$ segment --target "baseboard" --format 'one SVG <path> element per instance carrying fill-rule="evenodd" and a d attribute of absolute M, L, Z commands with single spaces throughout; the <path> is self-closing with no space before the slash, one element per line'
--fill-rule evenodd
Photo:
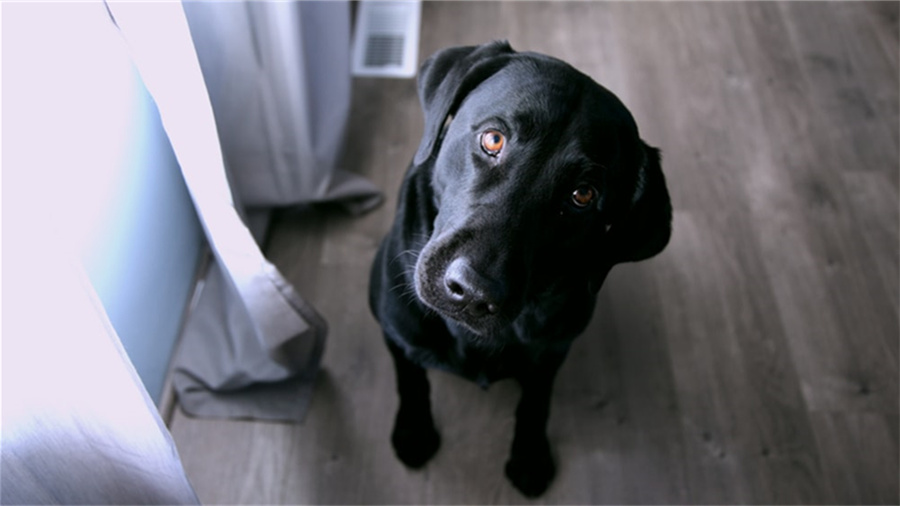
<path fill-rule="evenodd" d="M 172 379 L 173 367 L 173 359 L 178 351 L 188 319 L 194 308 L 204 287 L 206 275 L 213 257 L 208 243 L 204 243 L 200 254 L 201 256 L 194 276 L 192 293 L 186 304 L 182 314 L 179 330 L 169 363 L 162 390 L 157 408 L 164 423 L 169 427 L 177 405 L 177 396 Z"/>

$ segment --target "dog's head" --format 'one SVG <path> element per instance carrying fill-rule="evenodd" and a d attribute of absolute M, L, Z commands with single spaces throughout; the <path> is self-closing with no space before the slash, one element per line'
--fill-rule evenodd
<path fill-rule="evenodd" d="M 642 260 L 663 250 L 670 236 L 671 208 L 657 150 L 643 143 L 630 113 L 614 94 L 562 61 L 534 53 L 516 52 L 504 41 L 479 46 L 448 48 L 430 57 L 420 70 L 418 88 L 425 115 L 425 132 L 413 164 L 430 165 L 436 214 L 432 233 L 415 266 L 415 289 L 421 301 L 479 335 L 489 336 L 517 320 L 526 309 L 537 305 L 552 313 L 554 306 L 563 309 L 572 297 L 586 298 L 596 293 L 610 268 L 616 263 Z"/>

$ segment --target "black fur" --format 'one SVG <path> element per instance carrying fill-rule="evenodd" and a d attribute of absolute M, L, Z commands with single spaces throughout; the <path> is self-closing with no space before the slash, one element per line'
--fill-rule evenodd
<path fill-rule="evenodd" d="M 515 378 L 523 388 L 506 475 L 523 494 L 536 497 L 545 491 L 556 472 L 546 431 L 553 380 L 572 342 L 586 327 L 594 310 L 596 295 L 613 264 L 652 257 L 666 246 L 671 232 L 671 209 L 658 151 L 642 142 L 631 114 L 613 94 L 562 61 L 536 53 L 516 52 L 504 41 L 479 46 L 444 49 L 426 60 L 419 73 L 419 93 L 425 115 L 425 134 L 401 187 L 395 221 L 374 259 L 370 283 L 370 306 L 380 324 L 395 363 L 400 404 L 391 440 L 399 459 L 412 468 L 423 466 L 440 447 L 440 437 L 433 423 L 426 368 L 440 368 L 486 385 L 503 378 Z M 481 133 L 490 128 L 506 137 L 501 151 L 495 157 L 481 147 Z M 582 195 L 594 197 L 582 207 L 571 196 L 579 187 Z"/>

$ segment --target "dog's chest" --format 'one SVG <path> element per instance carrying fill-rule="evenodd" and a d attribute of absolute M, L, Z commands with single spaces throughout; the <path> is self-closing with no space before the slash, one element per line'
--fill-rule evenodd
<path fill-rule="evenodd" d="M 410 354 L 410 358 L 424 366 L 442 370 L 458 375 L 474 382 L 485 389 L 497 381 L 515 376 L 516 372 L 521 368 L 525 359 L 520 352 L 506 348 L 499 350 L 482 349 L 465 343 L 458 342 L 443 349 L 417 348 Z"/>
<path fill-rule="evenodd" d="M 425 334 L 407 340 L 407 354 L 410 359 L 425 367 L 438 369 L 458 375 L 476 383 L 484 389 L 495 382 L 516 376 L 535 367 L 541 361 L 543 353 L 555 351 L 545 346 L 527 346 L 511 336 L 505 336 L 504 345 L 484 345 L 471 336 L 460 335 L 466 332 L 461 329 L 454 329 L 452 323 L 450 328 L 437 329 L 433 327 Z"/>

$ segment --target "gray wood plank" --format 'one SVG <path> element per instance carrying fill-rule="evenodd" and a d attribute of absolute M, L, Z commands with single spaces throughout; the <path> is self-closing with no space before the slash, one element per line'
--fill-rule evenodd
<path fill-rule="evenodd" d="M 825 480 L 840 504 L 896 504 L 899 493 L 896 472 L 898 465 L 898 441 L 896 437 L 896 429 L 900 421 L 896 416 L 887 416 L 871 413 L 815 413 L 813 417 L 815 431 L 826 463 L 824 471 Z"/>

